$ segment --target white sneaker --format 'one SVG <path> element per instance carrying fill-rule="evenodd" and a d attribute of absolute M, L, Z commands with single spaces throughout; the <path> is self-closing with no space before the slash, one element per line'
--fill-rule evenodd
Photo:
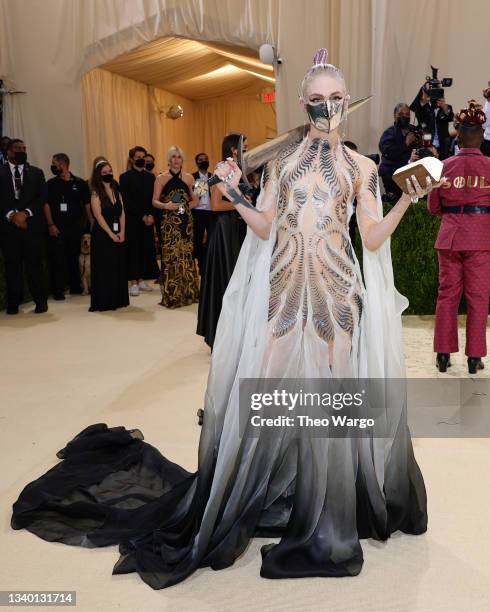
<path fill-rule="evenodd" d="M 140 294 L 139 287 L 136 283 L 136 285 L 132 285 L 129 292 L 130 294 L 130 296 L 139 296 Z"/>
<path fill-rule="evenodd" d="M 145 281 L 143 281 L 139 283 L 139 289 L 142 291 L 152 291 L 152 287 Z"/>

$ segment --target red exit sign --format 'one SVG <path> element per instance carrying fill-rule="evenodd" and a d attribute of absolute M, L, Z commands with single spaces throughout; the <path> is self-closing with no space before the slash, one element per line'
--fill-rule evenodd
<path fill-rule="evenodd" d="M 263 103 L 274 103 L 276 99 L 276 94 L 275 90 L 273 91 L 262 92 L 261 97 Z"/>

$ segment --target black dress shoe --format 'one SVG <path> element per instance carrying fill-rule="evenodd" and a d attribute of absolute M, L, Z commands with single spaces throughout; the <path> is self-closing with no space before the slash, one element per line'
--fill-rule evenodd
<path fill-rule="evenodd" d="M 15 315 L 19 313 L 19 308 L 17 307 L 8 307 L 6 310 L 6 314 L 11 315 Z"/>
<path fill-rule="evenodd" d="M 53 299 L 57 301 L 62 301 L 66 299 L 64 293 L 56 293 L 54 294 L 53 295 Z"/>
<path fill-rule="evenodd" d="M 48 304 L 45 302 L 41 303 L 37 303 L 34 312 L 37 314 L 44 313 L 48 311 Z"/>
<path fill-rule="evenodd" d="M 436 361 L 436 365 L 439 371 L 442 372 L 446 372 L 447 368 L 451 366 L 450 358 L 450 354 L 448 353 L 437 353 Z"/>
<path fill-rule="evenodd" d="M 484 365 L 480 357 L 468 357 L 467 361 L 468 365 L 468 370 L 470 374 L 476 374 L 478 369 L 479 370 L 480 370 L 484 369 Z"/>
<path fill-rule="evenodd" d="M 198 420 L 198 425 L 201 426 L 203 425 L 203 421 L 204 413 L 203 409 L 199 409 L 197 412 Z"/>

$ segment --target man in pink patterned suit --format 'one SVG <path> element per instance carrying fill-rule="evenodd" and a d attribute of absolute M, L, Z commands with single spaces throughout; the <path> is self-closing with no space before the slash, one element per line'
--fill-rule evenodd
<path fill-rule="evenodd" d="M 469 372 L 473 374 L 484 367 L 481 358 L 487 354 L 486 341 L 486 327 L 489 304 L 490 282 L 490 159 L 482 155 L 480 148 L 483 138 L 482 126 L 487 118 L 472 99 L 468 108 L 460 111 L 455 120 L 460 150 L 458 154 L 445 160 L 443 174 L 448 180 L 429 194 L 428 209 L 432 214 L 443 217 L 435 245 L 438 254 L 439 268 L 439 287 L 436 311 L 434 350 L 437 354 L 436 364 L 440 372 L 445 372 L 450 363 L 450 353 L 458 351 L 458 336 L 457 319 L 459 304 L 464 290 L 467 305 L 466 350 Z"/>

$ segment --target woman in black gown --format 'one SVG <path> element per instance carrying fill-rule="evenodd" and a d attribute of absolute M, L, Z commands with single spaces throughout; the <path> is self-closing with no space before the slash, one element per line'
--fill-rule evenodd
<path fill-rule="evenodd" d="M 91 300 L 90 311 L 103 311 L 112 310 L 129 305 L 128 285 L 126 280 L 125 243 L 125 217 L 123 204 L 118 185 L 113 176 L 112 167 L 105 159 L 95 162 L 91 182 L 92 193 L 91 200 L 91 208 L 95 220 L 92 231 L 91 250 Z"/>
<path fill-rule="evenodd" d="M 201 276 L 200 298 L 198 312 L 197 334 L 203 336 L 206 343 L 212 348 L 214 342 L 218 320 L 220 315 L 223 297 L 234 269 L 246 232 L 246 225 L 234 207 L 227 198 L 223 197 L 217 186 L 212 186 L 211 191 L 211 209 L 217 212 L 214 226 L 211 234 L 208 238 L 205 257 L 204 272 Z M 242 134 L 235 133 L 226 135 L 222 143 L 222 159 L 233 158 L 236 162 L 239 143 Z M 247 140 L 243 135 L 243 149 L 247 150 Z"/>

